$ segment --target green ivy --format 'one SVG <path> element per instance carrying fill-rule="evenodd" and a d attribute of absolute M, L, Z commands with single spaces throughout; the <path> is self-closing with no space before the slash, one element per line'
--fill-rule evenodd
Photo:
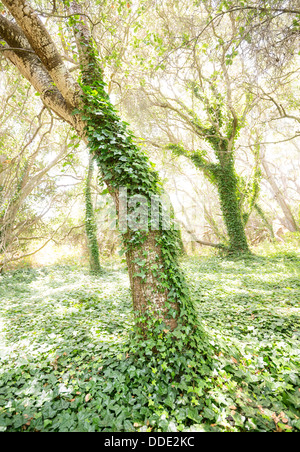
<path fill-rule="evenodd" d="M 70 267 L 53 266 L 41 269 L 23 269 L 5 274 L 1 279 L 0 292 L 0 314 L 5 341 L 0 343 L 0 431 L 73 431 L 132 432 L 141 430 L 150 432 L 203 431 L 300 431 L 299 412 L 300 405 L 299 384 L 299 321 L 300 269 L 299 238 L 293 244 L 278 245 L 256 250 L 259 256 L 194 258 L 183 259 L 182 266 L 203 327 L 206 331 L 209 345 L 200 344 L 200 354 L 185 351 L 180 335 L 170 343 L 165 343 L 165 333 L 153 340 L 161 353 L 152 353 L 151 341 L 126 343 L 134 324 L 130 295 L 123 267 L 96 277 L 78 265 Z M 177 341 L 183 351 L 178 354 Z M 204 355 L 209 350 L 209 359 Z"/>
<path fill-rule="evenodd" d="M 92 273 L 99 274 L 102 272 L 100 261 L 99 248 L 97 238 L 97 228 L 95 219 L 93 206 L 91 192 L 91 180 L 93 172 L 93 161 L 91 158 L 89 165 L 88 173 L 86 178 L 85 195 L 85 208 L 86 206 L 85 215 L 85 225 L 87 238 L 87 242 L 90 260 L 90 268 Z"/>
<path fill-rule="evenodd" d="M 203 331 L 200 326 L 185 280 L 179 265 L 178 258 L 181 248 L 180 234 L 172 223 L 169 230 L 165 230 L 162 225 L 162 215 L 160 215 L 159 231 L 151 231 L 151 220 L 149 219 L 149 230 L 129 230 L 120 233 L 123 246 L 129 260 L 133 249 L 140 269 L 134 278 L 140 278 L 142 283 L 149 274 L 156 283 L 154 290 L 169 294 L 165 307 L 167 319 L 176 319 L 176 329 L 168 327 L 163 319 L 151 310 L 151 299 L 147 311 L 143 314 L 136 312 L 134 334 L 130 337 L 127 353 L 132 357 L 121 364 L 128 379 L 128 391 L 134 391 L 139 384 L 138 379 L 131 379 L 131 367 L 135 366 L 137 373 L 141 372 L 145 374 L 145 381 L 152 381 L 153 377 L 152 368 L 164 366 L 169 370 L 166 374 L 160 372 L 158 376 L 165 386 L 169 386 L 172 382 L 179 387 L 175 391 L 186 391 L 179 386 L 188 380 L 191 386 L 195 378 L 201 374 L 209 359 L 209 354 Z M 105 182 L 111 195 L 118 196 L 119 188 L 126 188 L 128 196 L 142 195 L 147 199 L 150 206 L 152 196 L 160 196 L 164 191 L 157 172 L 146 154 L 137 145 L 133 134 L 128 128 L 128 124 L 121 120 L 107 93 L 102 71 L 97 60 L 96 52 L 89 48 L 89 67 L 82 69 L 81 85 L 83 93 L 83 110 L 73 112 L 81 114 L 86 123 L 86 134 L 91 153 L 99 168 L 102 178 Z M 151 233 L 155 238 L 155 245 L 151 252 L 151 265 L 145 265 L 148 251 L 142 247 Z M 191 399 L 197 395 L 190 392 L 187 398 Z"/>
<path fill-rule="evenodd" d="M 209 144 L 213 151 L 218 163 L 210 163 L 206 156 L 206 151 L 198 150 L 191 152 L 186 151 L 182 144 L 171 144 L 166 147 L 178 156 L 183 155 L 193 162 L 196 168 L 200 169 L 211 183 L 217 187 L 222 212 L 229 239 L 228 253 L 249 253 L 249 249 L 244 227 L 242 208 L 240 200 L 240 179 L 235 171 L 234 144 L 239 135 L 240 131 L 243 126 L 243 120 L 230 117 L 226 112 L 224 100 L 217 90 L 213 83 L 209 86 L 212 93 L 211 100 L 202 93 L 196 83 L 190 83 L 190 88 L 193 94 L 202 104 L 210 120 L 214 122 L 214 125 L 207 126 L 201 121 L 193 110 L 188 111 L 197 135 Z M 252 195 L 249 207 L 249 216 L 257 197 L 259 187 L 258 180 L 258 170 L 256 171 L 252 188 Z"/>

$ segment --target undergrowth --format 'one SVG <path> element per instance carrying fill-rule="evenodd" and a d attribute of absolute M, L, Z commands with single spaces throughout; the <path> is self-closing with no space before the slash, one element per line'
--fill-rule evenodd
<path fill-rule="evenodd" d="M 135 340 L 128 278 L 125 269 L 109 271 L 99 277 L 90 275 L 87 271 L 61 266 L 11 272 L 1 277 L 0 286 L 0 431 L 280 431 L 300 431 L 300 412 L 299 345 L 300 257 L 297 249 L 257 257 L 223 258 L 216 257 L 184 259 L 182 264 L 197 311 L 200 323 L 196 353 L 184 349 L 185 338 L 179 337 L 175 341 L 159 323 L 154 326 L 152 338 L 142 343 Z"/>

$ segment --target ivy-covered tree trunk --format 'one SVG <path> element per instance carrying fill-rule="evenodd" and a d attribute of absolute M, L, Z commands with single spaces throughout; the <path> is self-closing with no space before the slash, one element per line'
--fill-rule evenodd
<path fill-rule="evenodd" d="M 92 200 L 91 191 L 91 181 L 93 173 L 93 161 L 91 157 L 90 159 L 86 181 L 85 192 L 85 226 L 87 239 L 87 243 L 89 255 L 90 269 L 92 273 L 99 274 L 102 272 L 100 261 L 99 248 L 97 238 L 97 229 Z"/>
<path fill-rule="evenodd" d="M 249 251 L 247 240 L 244 228 L 244 224 L 242 218 L 242 214 L 238 194 L 238 180 L 231 162 L 225 166 L 220 166 L 216 172 L 216 181 L 220 202 L 222 212 L 229 240 L 229 250 L 234 253 L 247 252 Z"/>
<path fill-rule="evenodd" d="M 169 144 L 169 148 L 177 155 L 183 155 L 189 158 L 198 169 L 202 170 L 204 174 L 208 179 L 217 189 L 222 213 L 228 237 L 229 246 L 223 244 L 213 245 L 232 254 L 249 253 L 249 248 L 245 232 L 245 228 L 238 189 L 238 177 L 235 171 L 233 154 L 233 150 L 228 148 L 228 144 L 226 140 L 217 136 L 215 131 L 209 130 L 206 134 L 210 137 L 206 140 L 212 145 L 219 163 L 210 163 L 201 152 L 197 151 L 192 153 L 185 150 L 182 145 Z"/>
<path fill-rule="evenodd" d="M 124 203 L 127 210 L 128 220 L 135 214 L 134 207 L 130 208 L 131 200 L 143 201 L 149 216 L 132 228 L 129 221 L 121 235 L 123 246 L 127 261 L 133 299 L 133 305 L 138 324 L 142 329 L 144 335 L 148 330 L 148 322 L 155 323 L 162 321 L 165 329 L 174 330 L 178 325 L 179 319 L 184 311 L 184 303 L 190 303 L 186 290 L 185 283 L 178 264 L 177 258 L 180 247 L 179 235 L 171 224 L 169 230 L 164 230 L 161 217 L 157 229 L 153 229 L 150 217 L 152 198 L 162 196 L 162 187 L 157 173 L 150 163 L 146 155 L 134 144 L 133 137 L 127 128 L 126 124 L 120 120 L 105 91 L 105 85 L 101 78 L 100 72 L 95 70 L 97 76 L 93 82 L 82 86 L 85 93 L 84 114 L 87 119 L 87 129 L 88 140 L 91 152 L 95 159 L 111 194 L 114 199 L 120 222 Z M 126 190 L 128 203 L 120 198 L 120 192 Z"/>
<path fill-rule="evenodd" d="M 130 222 L 125 226 L 125 230 L 122 234 L 122 242 L 127 261 L 133 300 L 133 306 L 138 325 L 146 336 L 152 335 L 154 324 L 166 332 L 173 331 L 179 326 L 197 323 L 196 318 L 178 262 L 180 236 L 170 221 L 170 229 L 164 230 L 162 217 L 154 229 L 150 215 L 153 197 L 160 197 L 164 192 L 157 172 L 147 157 L 134 142 L 134 137 L 128 129 L 127 124 L 121 121 L 107 94 L 102 71 L 94 49 L 89 29 L 81 15 L 80 20 L 76 20 L 73 25 L 80 57 L 82 79 L 83 99 L 82 112 L 87 124 L 85 131 L 91 152 L 95 159 L 110 193 L 114 199 L 119 218 L 122 210 L 120 191 L 126 191 L 128 200 L 144 201 L 147 217 L 140 225 L 130 226 Z M 75 1 L 71 8 L 72 13 L 80 15 L 80 9 Z M 127 217 L 134 214 L 133 209 L 128 206 Z"/>

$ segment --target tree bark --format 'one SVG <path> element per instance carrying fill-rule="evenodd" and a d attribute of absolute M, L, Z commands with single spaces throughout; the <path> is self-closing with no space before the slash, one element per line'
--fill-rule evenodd
<path fill-rule="evenodd" d="M 1 46 L 5 56 L 20 72 L 32 85 L 40 95 L 45 106 L 49 108 L 61 118 L 73 126 L 80 136 L 82 136 L 85 124 L 80 115 L 73 115 L 74 108 L 80 106 L 81 100 L 80 94 L 81 92 L 80 86 L 74 81 L 73 83 L 77 85 L 77 91 L 78 93 L 75 106 L 69 103 L 61 92 L 45 66 L 30 45 L 28 40 L 21 27 L 0 15 L 0 36 L 7 44 L 10 49 L 13 48 L 19 50 L 5 50 L 5 46 Z M 66 88 L 64 83 L 60 83 L 65 90 Z M 75 100 L 74 95 L 71 99 Z"/>
<path fill-rule="evenodd" d="M 21 28 L 35 54 L 41 61 L 48 72 L 54 84 L 60 91 L 68 105 L 74 109 L 80 103 L 81 87 L 76 83 L 66 67 L 61 56 L 58 51 L 49 33 L 41 20 L 26 0 L 3 0 L 3 3 L 14 17 L 17 23 Z"/>

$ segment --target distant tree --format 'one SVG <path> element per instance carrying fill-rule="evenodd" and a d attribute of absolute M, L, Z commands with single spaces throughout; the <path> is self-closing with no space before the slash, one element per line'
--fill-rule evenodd
<path fill-rule="evenodd" d="M 281 118 L 292 118 L 293 114 L 275 99 L 292 83 L 297 73 L 294 63 L 299 35 L 297 20 L 299 12 L 290 2 L 221 2 L 208 2 L 157 3 L 155 12 L 140 14 L 132 41 L 132 57 L 128 64 L 128 55 L 121 60 L 124 66 L 138 62 L 136 73 L 128 76 L 128 80 L 120 73 L 119 78 L 124 89 L 120 96 L 126 105 L 126 87 L 132 83 L 135 88 L 136 103 L 141 105 L 139 114 L 128 107 L 128 114 L 141 126 L 146 114 L 151 121 L 153 138 L 149 139 L 140 127 L 143 137 L 158 146 L 166 146 L 176 154 L 187 157 L 208 179 L 216 187 L 228 238 L 230 252 L 248 252 L 245 227 L 258 200 L 261 176 L 260 160 L 257 149 L 253 155 L 252 177 L 245 178 L 236 168 L 237 151 L 243 147 L 243 140 L 253 127 L 261 127 L 262 119 L 256 109 L 259 104 L 275 107 Z M 280 55 L 279 40 L 280 36 L 285 39 L 284 54 Z M 266 124 L 274 120 L 275 111 L 263 119 Z M 258 143 L 253 139 L 249 147 L 257 148 Z"/>
<path fill-rule="evenodd" d="M 91 184 L 93 173 L 93 160 L 94 159 L 90 158 L 87 174 L 85 188 L 85 225 L 90 265 L 90 269 L 92 273 L 99 274 L 102 272 L 100 261 L 99 247 L 97 239 L 97 227 L 94 212 L 91 190 Z"/>
<path fill-rule="evenodd" d="M 291 208 L 288 203 L 285 196 L 280 189 L 271 171 L 268 163 L 266 159 L 262 155 L 262 165 L 265 175 L 266 179 L 268 182 L 274 195 L 274 197 L 280 206 L 282 211 L 284 215 L 284 222 L 286 227 L 292 232 L 299 232 L 300 229 L 292 212 Z"/>

